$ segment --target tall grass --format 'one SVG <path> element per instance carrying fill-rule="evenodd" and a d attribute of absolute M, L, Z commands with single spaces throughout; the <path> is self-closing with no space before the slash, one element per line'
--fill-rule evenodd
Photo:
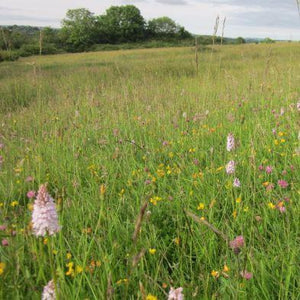
<path fill-rule="evenodd" d="M 32 57 L 0 65 L 0 142 L 4 145 L 0 151 L 3 158 L 0 169 L 0 224 L 7 227 L 0 232 L 0 238 L 8 240 L 8 246 L 0 246 L 0 261 L 6 266 L 0 276 L 0 299 L 39 299 L 44 285 L 56 274 L 60 299 L 145 299 L 151 295 L 164 300 L 170 288 L 183 286 L 186 299 L 297 299 L 299 292 L 299 155 L 298 148 L 299 114 L 295 105 L 299 100 L 299 44 L 277 44 L 268 45 L 214 46 L 214 53 L 203 51 L 199 57 L 199 75 L 195 69 L 195 49 L 189 48 L 135 50 Z M 56 202 L 62 229 L 57 236 L 38 239 L 32 235 L 30 224 L 33 199 L 26 197 L 28 190 L 36 190 L 45 181 Z M 238 256 L 212 228 L 224 234 L 231 240 L 242 234 L 246 244 Z M 224 167 L 231 158 L 237 162 L 236 176 L 241 180 L 241 189 L 232 187 L 233 177 L 226 174 Z M 229 132 L 234 133 L 238 146 L 234 153 L 226 151 L 226 138 Z M 253 278 L 247 281 L 239 274 L 245 270 L 253 273 Z M 283 179 L 289 184 L 287 188 L 280 187 L 277 182 Z M 279 203 L 287 209 L 283 214 L 279 210 Z M 272 166 L 272 174 L 265 171 L 265 166 Z M 200 218 L 212 226 L 196 222 Z"/>

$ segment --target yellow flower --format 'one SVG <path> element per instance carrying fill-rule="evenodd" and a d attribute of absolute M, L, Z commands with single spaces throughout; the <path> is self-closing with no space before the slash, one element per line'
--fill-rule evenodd
<path fill-rule="evenodd" d="M 83 272 L 83 267 L 82 267 L 78 265 L 76 267 L 76 273 L 79 274 Z"/>
<path fill-rule="evenodd" d="M 66 255 L 66 257 L 68 260 L 72 258 L 72 254 L 68 252 Z"/>
<path fill-rule="evenodd" d="M 277 134 L 281 137 L 284 136 L 284 132 L 280 132 Z"/>
<path fill-rule="evenodd" d="M 150 199 L 150 203 L 154 204 L 152 205 L 157 205 L 157 202 L 162 200 L 161 197 L 155 196 L 151 198 Z"/>
<path fill-rule="evenodd" d="M 199 203 L 199 206 L 198 204 L 197 210 L 203 210 L 205 208 L 205 204 L 203 203 Z"/>
<path fill-rule="evenodd" d="M 216 172 L 218 172 L 222 170 L 223 168 L 224 170 L 224 166 L 220 166 L 220 167 L 216 169 Z"/>
<path fill-rule="evenodd" d="M 67 276 L 74 276 L 74 270 L 73 266 L 74 268 L 74 263 L 73 262 L 69 262 L 66 266 L 68 267 L 68 271 L 66 273 Z"/>
<path fill-rule="evenodd" d="M 274 141 L 275 146 L 276 145 L 280 144 L 279 143 L 279 142 L 276 138 Z"/>
<path fill-rule="evenodd" d="M 267 187 L 269 184 L 269 182 L 267 181 L 261 184 L 265 187 Z"/>
<path fill-rule="evenodd" d="M 101 184 L 100 189 L 100 194 L 103 195 L 105 194 L 106 190 L 106 186 L 103 184 Z"/>
<path fill-rule="evenodd" d="M 224 265 L 223 270 L 223 272 L 229 272 L 230 270 L 228 266 L 226 265 Z"/>
<path fill-rule="evenodd" d="M 235 209 L 232 214 L 235 219 L 237 216 L 237 211 Z"/>
<path fill-rule="evenodd" d="M 281 139 L 280 141 L 281 143 L 285 143 L 286 140 L 285 139 Z"/>
<path fill-rule="evenodd" d="M 202 221 L 206 220 L 204 219 L 206 218 L 202 216 L 200 219 Z"/>
<path fill-rule="evenodd" d="M 219 272 L 214 270 L 213 271 L 212 269 L 211 274 L 214 278 L 218 278 L 219 276 Z"/>
<path fill-rule="evenodd" d="M 164 177 L 165 173 L 166 172 L 162 169 L 158 169 L 156 173 L 157 173 L 158 177 Z"/>
<path fill-rule="evenodd" d="M 240 203 L 241 201 L 241 197 L 239 197 L 236 199 L 236 203 Z"/>
<path fill-rule="evenodd" d="M 150 248 L 149 251 L 150 254 L 154 255 L 156 253 L 156 249 L 152 248 Z"/>
<path fill-rule="evenodd" d="M 33 211 L 33 204 L 32 203 L 28 203 L 27 206 L 27 207 L 29 211 Z"/>
<path fill-rule="evenodd" d="M 181 244 L 180 243 L 180 241 L 179 237 L 177 237 L 174 239 L 174 243 L 177 245 Z"/>
<path fill-rule="evenodd" d="M 249 208 L 247 205 L 244 209 L 244 212 L 248 212 Z"/>
<path fill-rule="evenodd" d="M 4 272 L 6 266 L 5 263 L 1 262 L 0 263 L 0 274 L 1 276 Z"/>
<path fill-rule="evenodd" d="M 170 157 L 168 158 L 173 158 L 174 157 L 174 153 L 173 152 L 169 152 L 168 156 Z"/>
<path fill-rule="evenodd" d="M 43 243 L 45 245 L 47 245 L 48 241 L 48 238 L 44 238 Z"/>
<path fill-rule="evenodd" d="M 269 201 L 268 206 L 269 208 L 274 209 L 275 209 L 276 206 L 272 203 L 270 202 Z"/>
<path fill-rule="evenodd" d="M 19 204 L 18 201 L 13 201 L 13 203 L 12 201 L 10 205 L 13 207 L 17 206 Z"/>
<path fill-rule="evenodd" d="M 146 298 L 146 300 L 157 300 L 157 297 L 151 294 L 148 294 Z"/>

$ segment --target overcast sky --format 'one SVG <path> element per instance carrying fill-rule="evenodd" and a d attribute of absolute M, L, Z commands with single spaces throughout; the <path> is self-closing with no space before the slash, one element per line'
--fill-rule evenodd
<path fill-rule="evenodd" d="M 212 34 L 216 16 L 219 15 L 221 19 L 227 17 L 225 32 L 225 36 L 232 37 L 242 36 L 245 37 L 268 37 L 276 39 L 287 39 L 300 40 L 300 18 L 297 8 L 296 0 L 0 0 L 0 25 L 30 25 L 60 27 L 60 22 L 65 16 L 67 9 L 79 8 L 83 7 L 98 15 L 104 13 L 110 6 L 115 5 L 133 4 L 138 7 L 146 20 L 162 16 L 169 16 L 192 33 L 203 34 Z"/>

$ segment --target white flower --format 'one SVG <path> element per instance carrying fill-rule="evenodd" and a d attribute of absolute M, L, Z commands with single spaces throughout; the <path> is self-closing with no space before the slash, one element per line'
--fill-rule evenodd
<path fill-rule="evenodd" d="M 50 281 L 49 281 L 47 285 L 44 287 L 42 295 L 42 300 L 55 300 L 56 298 L 55 292 L 55 288 L 54 281 L 52 280 Z"/>
<path fill-rule="evenodd" d="M 234 174 L 235 172 L 235 163 L 232 159 L 231 162 L 230 160 L 226 166 L 226 173 L 229 174 Z"/>
<path fill-rule="evenodd" d="M 228 152 L 229 150 L 229 152 L 233 150 L 235 147 L 235 141 L 234 137 L 232 133 L 229 133 L 228 137 L 227 135 L 227 144 L 226 148 Z"/>
<path fill-rule="evenodd" d="M 58 223 L 58 217 L 54 201 L 52 197 L 48 193 L 45 185 L 41 185 L 38 192 L 33 208 L 32 217 L 33 233 L 37 236 L 45 236 L 46 234 L 53 235 L 61 229 Z"/>
<path fill-rule="evenodd" d="M 182 300 L 184 299 L 184 295 L 182 293 L 183 289 L 184 288 L 180 287 L 176 289 L 175 290 L 172 286 L 171 288 L 168 295 L 168 300 Z"/>

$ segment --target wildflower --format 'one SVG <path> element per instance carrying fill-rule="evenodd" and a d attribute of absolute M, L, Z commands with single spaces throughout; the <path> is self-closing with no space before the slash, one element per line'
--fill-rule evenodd
<path fill-rule="evenodd" d="M 261 171 L 264 169 L 263 165 L 260 165 L 259 168 L 260 172 Z"/>
<path fill-rule="evenodd" d="M 266 187 L 266 191 L 270 191 L 276 186 L 272 183 L 269 183 Z"/>
<path fill-rule="evenodd" d="M 253 277 L 253 274 L 252 273 L 245 270 L 241 272 L 240 273 L 240 274 L 244 279 L 249 280 Z"/>
<path fill-rule="evenodd" d="M 4 247 L 9 245 L 9 243 L 7 239 L 3 239 L 1 243 L 3 245 L 1 246 L 5 246 Z"/>
<path fill-rule="evenodd" d="M 3 149 L 4 148 L 4 144 L 2 143 L 0 143 L 0 149 Z"/>
<path fill-rule="evenodd" d="M 198 204 L 197 210 L 203 210 L 205 208 L 205 204 L 203 203 L 199 203 L 199 206 Z"/>
<path fill-rule="evenodd" d="M 288 183 L 284 180 L 278 180 L 278 185 L 283 188 L 286 188 L 288 185 Z"/>
<path fill-rule="evenodd" d="M 69 251 L 66 255 L 66 257 L 69 261 L 72 257 L 72 255 Z"/>
<path fill-rule="evenodd" d="M 67 276 L 74 276 L 74 264 L 73 262 L 69 262 L 69 263 L 65 265 L 68 267 L 68 271 L 66 273 Z"/>
<path fill-rule="evenodd" d="M 230 241 L 229 246 L 233 249 L 236 254 L 238 254 L 240 252 L 240 248 L 244 247 L 245 243 L 244 242 L 244 237 L 242 236 L 237 236 L 234 240 Z"/>
<path fill-rule="evenodd" d="M 0 225 L 0 231 L 5 231 L 7 227 L 7 226 L 3 224 L 4 225 Z"/>
<path fill-rule="evenodd" d="M 83 272 L 83 267 L 82 267 L 78 265 L 76 267 L 76 273 L 79 274 Z"/>
<path fill-rule="evenodd" d="M 236 203 L 240 203 L 242 199 L 240 198 L 242 197 L 238 197 L 236 200 Z"/>
<path fill-rule="evenodd" d="M 18 201 L 12 201 L 10 205 L 13 207 L 18 206 L 19 202 L 18 204 Z"/>
<path fill-rule="evenodd" d="M 28 176 L 25 180 L 27 182 L 31 182 L 35 179 L 31 176 Z"/>
<path fill-rule="evenodd" d="M 6 266 L 5 263 L 1 262 L 0 263 L 0 274 L 1 276 L 4 272 Z"/>
<path fill-rule="evenodd" d="M 211 274 L 214 278 L 218 278 L 219 276 L 219 272 L 214 270 L 212 270 Z"/>
<path fill-rule="evenodd" d="M 61 229 L 58 223 L 58 216 L 56 210 L 54 201 L 52 197 L 48 193 L 45 185 L 41 185 L 39 189 L 38 194 L 34 203 L 32 215 L 32 219 L 33 231 L 36 236 L 45 236 L 46 234 L 53 235 Z"/>
<path fill-rule="evenodd" d="M 168 300 L 182 300 L 184 299 L 184 295 L 182 293 L 183 289 L 184 288 L 180 287 L 176 289 L 175 290 L 172 286 L 171 288 L 168 295 Z"/>
<path fill-rule="evenodd" d="M 297 102 L 297 106 L 296 104 L 297 108 L 297 109 L 300 113 L 300 102 Z"/>
<path fill-rule="evenodd" d="M 30 199 L 34 197 L 35 197 L 35 191 L 31 191 L 33 190 L 27 192 L 27 197 Z"/>
<path fill-rule="evenodd" d="M 157 297 L 151 294 L 148 294 L 146 298 L 146 300 L 157 300 Z"/>
<path fill-rule="evenodd" d="M 271 174 L 272 172 L 272 167 L 271 166 L 267 166 L 265 170 L 267 172 L 265 173 Z"/>
<path fill-rule="evenodd" d="M 56 299 L 55 288 L 54 281 L 52 280 L 50 281 L 49 281 L 47 285 L 44 287 L 42 295 L 42 300 L 54 300 Z"/>
<path fill-rule="evenodd" d="M 237 216 L 237 211 L 235 209 L 232 214 L 233 218 L 236 218 Z"/>
<path fill-rule="evenodd" d="M 233 174 L 235 171 L 235 163 L 232 159 L 231 162 L 230 160 L 226 166 L 226 173 L 229 174 Z"/>
<path fill-rule="evenodd" d="M 229 272 L 230 270 L 228 266 L 226 265 L 224 265 L 223 270 L 223 272 Z"/>
<path fill-rule="evenodd" d="M 100 194 L 103 196 L 105 194 L 106 190 L 106 186 L 103 184 L 101 184 L 100 189 Z"/>
<path fill-rule="evenodd" d="M 235 178 L 233 182 L 233 186 L 236 187 L 240 187 L 241 185 L 240 180 L 237 178 Z"/>
<path fill-rule="evenodd" d="M 272 131 L 273 135 L 276 135 L 276 129 L 273 128 Z"/>
<path fill-rule="evenodd" d="M 150 254 L 154 255 L 156 253 L 156 249 L 152 248 L 150 248 L 149 251 Z"/>
<path fill-rule="evenodd" d="M 274 209 L 277 207 L 272 203 L 270 202 L 269 201 L 268 206 L 269 208 Z"/>
<path fill-rule="evenodd" d="M 235 146 L 235 141 L 234 137 L 232 133 L 228 133 L 230 134 L 227 137 L 227 144 L 226 148 L 228 152 L 229 150 L 229 152 L 233 150 L 234 150 Z"/>

